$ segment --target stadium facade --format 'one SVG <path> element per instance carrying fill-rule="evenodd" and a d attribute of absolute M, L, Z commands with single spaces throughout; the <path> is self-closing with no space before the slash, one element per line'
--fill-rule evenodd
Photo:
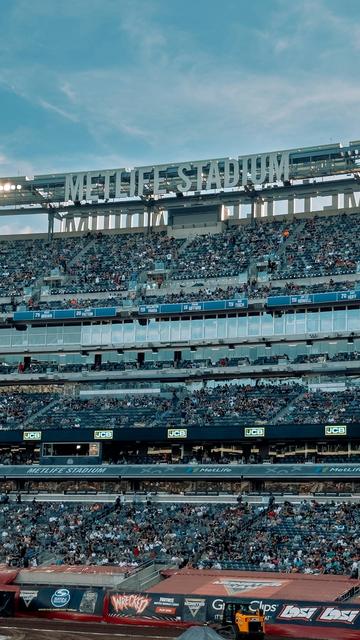
<path fill-rule="evenodd" d="M 4 416 L 0 439 L 6 462 L 31 460 L 48 464 L 143 463 L 153 462 L 209 464 L 201 477 L 209 479 L 220 476 L 209 463 L 231 463 L 231 477 L 246 490 L 269 488 L 259 467 L 257 478 L 245 482 L 245 468 L 235 463 L 272 463 L 267 478 L 280 479 L 284 462 L 295 465 L 288 473 L 297 489 L 306 476 L 295 463 L 317 463 L 317 472 L 308 471 L 307 480 L 321 492 L 325 485 L 313 483 L 314 476 L 334 480 L 333 488 L 355 491 L 360 452 L 358 401 L 360 302 L 360 249 L 357 241 L 360 141 L 343 146 L 338 144 L 228 158 L 147 167 L 0 179 L 0 215 L 27 215 L 41 211 L 49 217 L 48 236 L 2 239 L 2 310 L 0 331 L 1 371 Z M 2 476 L 19 478 L 16 488 L 24 486 L 21 468 L 9 469 Z M 18 396 L 30 411 L 12 410 Z M 199 488 L 195 479 L 186 485 L 189 491 Z M 145 488 L 138 479 L 125 487 Z M 156 412 L 156 397 L 163 403 Z M 332 405 L 322 412 L 321 403 Z M 215 410 L 219 400 L 223 410 Z M 56 223 L 62 231 L 54 233 Z"/>

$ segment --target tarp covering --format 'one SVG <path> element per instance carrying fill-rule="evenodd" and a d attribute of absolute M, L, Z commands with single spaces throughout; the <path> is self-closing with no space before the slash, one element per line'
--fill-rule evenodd
<path fill-rule="evenodd" d="M 210 627 L 205 626 L 203 627 L 195 626 L 188 629 L 180 636 L 179 636 L 177 640 L 223 640 L 221 636 L 213 629 Z"/>

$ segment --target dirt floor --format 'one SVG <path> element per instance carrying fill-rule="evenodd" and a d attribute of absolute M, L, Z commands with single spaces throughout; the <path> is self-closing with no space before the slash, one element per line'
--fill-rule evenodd
<path fill-rule="evenodd" d="M 179 637 L 185 630 L 172 628 L 168 629 L 142 626 L 118 625 L 108 625 L 73 622 L 57 622 L 46 620 L 0 619 L 0 640 L 112 640 L 116 639 L 121 640 L 140 640 L 145 638 L 149 640 L 172 640 Z M 272 640 L 285 640 L 282 638 L 278 638 L 272 637 Z"/>
<path fill-rule="evenodd" d="M 133 626 L 92 624 L 86 623 L 62 622 L 55 622 L 48 620 L 24 620 L 20 619 L 12 620 L 8 619 L 0 621 L 0 640 L 112 640 L 116 639 L 121 640 L 138 640 L 146 638 L 150 640 L 172 640 L 180 635 L 184 629 L 165 629 L 150 627 L 141 627 Z"/>

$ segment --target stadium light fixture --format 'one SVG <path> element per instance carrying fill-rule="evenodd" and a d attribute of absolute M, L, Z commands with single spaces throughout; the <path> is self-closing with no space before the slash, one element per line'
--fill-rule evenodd
<path fill-rule="evenodd" d="M 4 191 L 8 191 L 6 192 L 10 191 L 11 188 L 11 184 L 9 183 L 5 183 L 3 186 Z"/>
<path fill-rule="evenodd" d="M 265 345 L 265 349 L 271 349 L 272 346 L 270 342 L 266 342 Z"/>
<path fill-rule="evenodd" d="M 311 340 L 307 340 L 306 343 L 306 347 L 312 347 L 313 345 L 313 341 Z"/>
<path fill-rule="evenodd" d="M 350 344 L 354 344 L 354 338 L 350 337 L 347 339 L 347 343 Z"/>

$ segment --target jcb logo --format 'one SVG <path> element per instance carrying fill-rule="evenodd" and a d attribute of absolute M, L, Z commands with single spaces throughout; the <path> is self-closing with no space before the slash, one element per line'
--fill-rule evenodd
<path fill-rule="evenodd" d="M 167 431 L 167 437 L 170 439 L 182 439 L 187 438 L 187 429 L 179 429 L 169 428 Z"/>
<path fill-rule="evenodd" d="M 26 441 L 37 441 L 41 440 L 41 431 L 25 431 L 23 434 L 23 440 Z"/>
<path fill-rule="evenodd" d="M 328 436 L 346 436 L 347 434 L 347 426 L 345 425 L 327 425 L 329 426 L 325 426 L 325 435 Z"/>
<path fill-rule="evenodd" d="M 94 433 L 94 439 L 97 440 L 112 440 L 113 438 L 113 430 L 95 430 Z"/>
<path fill-rule="evenodd" d="M 249 428 L 245 428 L 245 437 L 264 437 L 265 435 L 265 428 L 263 427 L 251 427 Z"/>

